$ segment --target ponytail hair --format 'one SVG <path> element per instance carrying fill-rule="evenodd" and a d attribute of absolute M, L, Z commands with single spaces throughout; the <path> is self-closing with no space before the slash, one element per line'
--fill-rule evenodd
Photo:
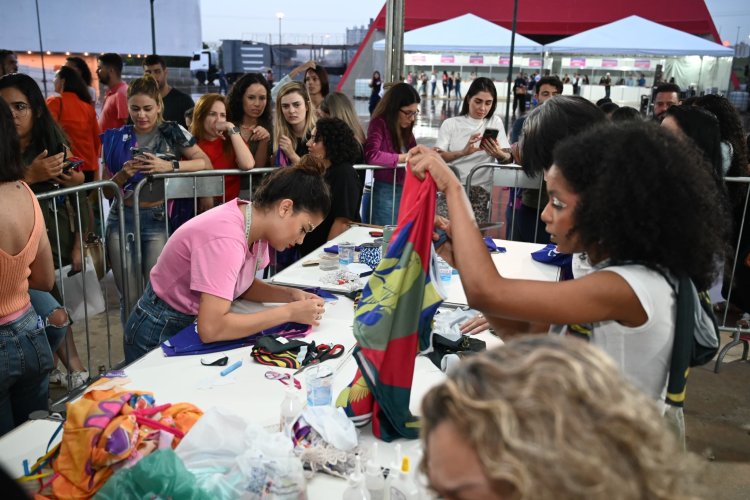
<path fill-rule="evenodd" d="M 151 98 L 156 102 L 159 109 L 157 124 L 163 123 L 163 112 L 164 108 L 162 99 L 157 82 L 151 75 L 144 75 L 144 76 L 136 79 L 131 82 L 128 87 L 127 96 L 128 99 L 136 95 L 142 94 Z"/>
<path fill-rule="evenodd" d="M 253 198 L 253 205 L 261 209 L 269 209 L 277 202 L 284 199 L 291 199 L 294 205 L 294 212 L 304 211 L 312 213 L 321 214 L 325 217 L 329 213 L 331 206 L 331 197 L 330 190 L 323 176 L 326 169 L 323 160 L 308 154 L 303 156 L 296 166 L 280 168 L 264 179 L 256 191 Z"/>

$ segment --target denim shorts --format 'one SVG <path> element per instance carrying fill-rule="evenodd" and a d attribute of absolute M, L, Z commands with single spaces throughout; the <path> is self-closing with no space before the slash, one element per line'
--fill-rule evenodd
<path fill-rule="evenodd" d="M 0 326 L 0 435 L 4 434 L 28 419 L 28 415 L 34 411 L 47 409 L 49 373 L 53 367 L 53 355 L 45 331 L 44 324 L 33 308 L 29 308 L 23 315 L 13 321 Z"/>
<path fill-rule="evenodd" d="M 125 326 L 124 335 L 124 350 L 126 363 L 131 363 L 159 345 L 190 324 L 195 321 L 195 316 L 187 315 L 176 310 L 157 296 L 153 290 L 149 282 L 143 295 L 139 300 L 131 313 Z"/>

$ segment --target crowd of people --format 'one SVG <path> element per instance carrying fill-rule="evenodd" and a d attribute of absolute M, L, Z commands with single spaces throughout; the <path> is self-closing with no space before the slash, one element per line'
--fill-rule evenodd
<path fill-rule="evenodd" d="M 649 116 L 605 98 L 595 104 L 577 95 L 563 96 L 563 81 L 552 75 L 513 83 L 514 111 L 519 115 L 507 133 L 497 113 L 496 83 L 486 77 L 473 78 L 462 98 L 460 77 L 443 73 L 444 91 L 464 100 L 459 114 L 442 122 L 434 149 L 419 144 L 413 130 L 424 95 L 435 92 L 438 76 L 415 75 L 385 87 L 378 72 L 371 77 L 370 119 L 366 133 L 348 96 L 330 89 L 327 72 L 312 61 L 298 67 L 273 86 L 262 73 L 245 74 L 223 95 L 209 92 L 196 101 L 169 85 L 165 61 L 155 54 L 144 59 L 142 76 L 125 83 L 119 54 L 101 54 L 95 74 L 107 89 L 97 118 L 90 72 L 73 57 L 54 76 L 56 95 L 45 100 L 35 80 L 19 72 L 15 60 L 1 60 L 0 105 L 0 209 L 14 217 L 0 217 L 0 285 L 7 291 L 0 302 L 0 326 L 6 354 L 0 397 L 0 435 L 25 421 L 31 411 L 47 407 L 48 384 L 63 379 L 56 362 L 58 355 L 74 385 L 87 382 L 53 272 L 62 265 L 81 270 L 83 233 L 97 232 L 89 197 L 77 193 L 38 203 L 35 195 L 109 178 L 120 189 L 102 191 L 114 203 L 104 226 L 108 256 L 120 297 L 126 362 L 134 361 L 195 320 L 203 342 L 235 339 L 287 321 L 316 325 L 326 312 L 321 298 L 300 290 L 271 285 L 255 276 L 271 262 L 294 262 L 362 220 L 379 226 L 396 223 L 406 171 L 394 167 L 405 163 L 421 179 L 429 172 L 445 203 L 435 225 L 449 235 L 439 254 L 459 271 L 469 305 L 481 313 L 478 330 L 490 325 L 499 336 L 546 332 L 551 335 L 523 338 L 464 363 L 424 399 L 424 469 L 434 489 L 448 498 L 462 498 L 463 490 L 532 498 L 610 496 L 669 498 L 686 487 L 690 464 L 675 456 L 680 443 L 661 422 L 675 337 L 676 282 L 687 277 L 703 292 L 723 276 L 734 305 L 750 312 L 750 240 L 739 229 L 745 214 L 746 187 L 726 183 L 725 177 L 748 176 L 748 144 L 737 112 L 721 95 L 684 99 L 678 86 L 664 83 L 653 90 L 653 113 Z M 514 240 L 555 243 L 557 252 L 572 255 L 572 277 L 558 283 L 504 279 L 487 252 L 478 224 L 490 220 L 491 171 L 475 176 L 470 190 L 464 185 L 474 166 L 486 164 L 520 164 L 527 175 L 542 179 L 541 188 L 512 191 L 506 210 Z M 239 176 L 226 176 L 224 197 L 201 199 L 197 213 L 166 204 L 164 180 L 154 180 L 137 196 L 141 247 L 138 261 L 128 241 L 120 241 L 120 223 L 130 240 L 135 230 L 135 189 L 146 175 L 218 169 L 247 169 L 283 166 L 263 179 L 247 202 L 240 193 L 249 188 Z M 229 306 L 237 298 L 283 305 L 253 314 L 233 313 Z M 352 167 L 360 163 L 381 166 L 369 181 Z M 559 478 L 558 464 L 579 471 L 574 477 Z M 740 254 L 734 275 L 727 259 Z M 526 113 L 526 101 L 532 94 L 534 106 Z M 141 279 L 146 290 L 131 286 Z"/>

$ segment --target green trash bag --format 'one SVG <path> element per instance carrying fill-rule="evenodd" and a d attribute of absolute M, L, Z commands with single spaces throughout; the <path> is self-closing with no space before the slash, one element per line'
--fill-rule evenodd
<path fill-rule="evenodd" d="M 109 479 L 94 497 L 97 500 L 116 500 L 124 498 L 133 499 L 150 499 L 211 500 L 210 496 L 198 487 L 194 475 L 186 469 L 181 460 L 172 449 L 165 449 L 156 451 L 142 459 L 132 468 L 120 470 Z"/>

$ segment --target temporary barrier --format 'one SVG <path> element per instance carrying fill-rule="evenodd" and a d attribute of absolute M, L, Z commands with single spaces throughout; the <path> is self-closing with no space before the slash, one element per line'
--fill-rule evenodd
<path fill-rule="evenodd" d="M 78 186 L 53 190 L 37 196 L 43 211 L 47 209 L 52 216 L 52 220 L 47 229 L 51 234 L 57 257 L 56 268 L 62 305 L 69 310 L 73 308 L 72 300 L 74 292 L 81 303 L 75 304 L 82 313 L 82 319 L 86 342 L 87 367 L 89 374 L 95 374 L 95 367 L 91 363 L 91 320 L 94 315 L 86 298 L 91 296 L 91 286 L 98 287 L 98 280 L 85 279 L 88 273 L 105 273 L 109 267 L 107 254 L 102 248 L 94 249 L 93 245 L 103 245 L 106 249 L 106 235 L 103 224 L 92 224 L 85 228 L 84 220 L 93 219 L 88 202 L 89 195 L 94 194 L 97 201 L 95 208 L 99 216 L 99 220 L 104 221 L 103 195 L 105 190 L 119 201 L 120 215 L 119 236 L 124 240 L 125 234 L 122 207 L 122 195 L 119 187 L 113 181 L 95 181 Z M 74 235 L 80 248 L 81 272 L 68 277 L 63 265 L 63 250 L 60 242 L 70 238 L 62 238 L 61 229 L 66 229 L 63 224 L 71 225 L 70 233 L 75 228 L 79 229 Z M 104 294 L 104 309 L 106 325 L 107 353 L 108 368 L 112 367 L 112 344 L 107 292 L 106 288 L 101 292 L 95 292 Z M 67 364 L 70 358 L 66 342 L 63 338 L 62 357 Z M 69 391 L 73 389 L 69 375 L 68 386 Z M 123 275 L 127 275 L 127 269 L 120 269 Z M 126 291 L 129 284 L 125 282 Z M 92 263 L 96 269 L 91 269 Z"/>
<path fill-rule="evenodd" d="M 492 169 L 492 187 L 530 189 L 540 190 L 543 185 L 543 179 L 541 176 L 537 177 L 530 177 L 523 171 L 521 166 L 516 164 L 507 164 L 486 163 L 475 166 L 470 172 L 467 177 L 465 185 L 467 196 L 470 196 L 474 178 L 478 172 L 488 169 Z M 516 220 L 516 211 L 512 209 L 511 214 L 510 228 L 506 232 L 506 239 L 510 240 L 514 239 Z M 537 235 L 539 215 L 543 208 L 540 200 L 537 209 L 536 224 L 534 234 Z M 490 222 L 492 218 L 491 208 L 493 205 L 492 193 L 490 193 Z M 502 222 L 502 211 L 499 218 Z M 510 203 L 515 203 L 515 200 L 511 200 Z M 495 227 L 491 223 L 489 227 Z M 494 224 L 497 226 L 502 224 Z"/>

